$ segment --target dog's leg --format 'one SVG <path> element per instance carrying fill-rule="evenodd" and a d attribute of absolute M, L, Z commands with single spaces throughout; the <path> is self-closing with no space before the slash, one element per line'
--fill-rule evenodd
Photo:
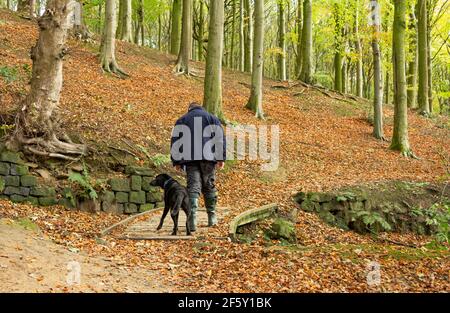
<path fill-rule="evenodd" d="M 178 216 L 179 216 L 177 213 L 176 215 L 172 215 L 173 223 L 174 221 L 174 226 L 173 230 L 172 235 L 175 235 L 173 236 L 177 235 L 178 225 Z"/>
<path fill-rule="evenodd" d="M 185 208 L 184 211 L 186 215 L 186 235 L 189 236 L 191 235 L 190 227 L 189 223 L 190 215 L 190 210 L 189 210 Z"/>
<path fill-rule="evenodd" d="M 162 228 L 164 220 L 170 209 L 168 205 L 166 204 L 164 209 L 163 214 L 161 218 L 160 222 L 157 228 L 157 230 L 160 230 Z"/>

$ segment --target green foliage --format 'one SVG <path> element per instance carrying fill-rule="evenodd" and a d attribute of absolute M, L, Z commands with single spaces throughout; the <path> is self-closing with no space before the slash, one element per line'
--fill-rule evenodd
<path fill-rule="evenodd" d="M 5 66 L 1 66 L 0 69 L 0 75 L 6 82 L 8 84 L 12 82 L 17 80 L 18 76 L 18 71 L 16 67 Z"/>
<path fill-rule="evenodd" d="M 171 160 L 170 155 L 158 154 L 155 155 L 149 158 L 152 163 L 155 167 L 159 167 L 171 162 Z"/>
<path fill-rule="evenodd" d="M 356 218 L 362 218 L 363 223 L 365 224 L 368 229 L 372 231 L 377 231 L 378 229 L 377 225 L 378 226 L 380 226 L 382 230 L 387 231 L 393 230 L 390 224 L 377 212 L 373 211 L 368 211 L 364 210 L 362 211 L 355 212 L 353 217 L 352 218 L 353 222 Z"/>
<path fill-rule="evenodd" d="M 317 84 L 330 89 L 333 87 L 333 79 L 329 73 L 322 72 L 318 72 L 313 75 L 313 79 Z"/>
<path fill-rule="evenodd" d="M 87 197 L 93 200 L 97 199 L 98 195 L 92 183 L 85 163 L 83 163 L 83 169 L 82 173 L 81 173 L 70 171 L 69 176 L 69 181 L 70 181 L 77 184 L 82 187 L 84 192 Z"/>
<path fill-rule="evenodd" d="M 0 125 L 0 137 L 6 136 L 8 133 L 8 132 L 14 128 L 14 125 L 12 125 L 2 124 L 4 125 Z"/>

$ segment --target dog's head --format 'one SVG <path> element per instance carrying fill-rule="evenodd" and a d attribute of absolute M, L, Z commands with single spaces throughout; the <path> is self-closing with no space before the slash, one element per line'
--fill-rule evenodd
<path fill-rule="evenodd" d="M 166 174 L 160 174 L 156 176 L 154 180 L 150 182 L 150 185 L 153 186 L 158 186 L 162 188 L 164 188 L 165 183 L 169 180 L 173 178 Z"/>

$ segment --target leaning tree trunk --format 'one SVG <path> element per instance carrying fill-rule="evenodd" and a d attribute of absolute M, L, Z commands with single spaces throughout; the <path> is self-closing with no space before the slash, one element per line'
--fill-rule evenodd
<path fill-rule="evenodd" d="M 300 76 L 300 80 L 306 83 L 312 83 L 312 0 L 304 0 L 304 5 L 303 12 L 304 16 L 303 20 L 302 39 L 302 67 Z"/>
<path fill-rule="evenodd" d="M 418 37 L 418 103 L 419 109 L 421 114 L 429 115 L 430 111 L 429 109 L 428 94 L 428 79 L 429 81 L 428 73 L 427 50 L 427 0 L 419 0 L 418 3 Z"/>
<path fill-rule="evenodd" d="M 278 78 L 282 81 L 286 81 L 286 43 L 285 34 L 286 30 L 285 23 L 285 4 L 283 0 L 279 0 L 278 7 L 278 45 L 280 49 L 280 52 L 278 56 Z"/>
<path fill-rule="evenodd" d="M 8 147 L 15 150 L 19 149 L 25 152 L 41 156 L 68 159 L 72 159 L 76 156 L 85 155 L 87 151 L 86 146 L 73 143 L 66 134 L 61 126 L 58 111 L 63 79 L 63 58 L 66 53 L 65 43 L 71 25 L 69 16 L 73 9 L 73 2 L 69 0 L 49 0 L 44 15 L 38 19 L 38 23 L 40 31 L 38 41 L 31 51 L 31 57 L 33 62 L 30 92 L 24 101 L 17 118 L 15 130 L 8 141 Z"/>
<path fill-rule="evenodd" d="M 403 0 L 395 0 L 394 3 L 395 8 L 394 13 L 393 38 L 393 49 L 394 95 L 394 127 L 392 140 L 390 148 L 401 152 L 405 156 L 413 156 L 410 147 L 408 137 L 407 102 L 407 88 L 405 66 L 406 59 L 405 56 L 405 46 L 406 14 L 406 2 Z"/>
<path fill-rule="evenodd" d="M 374 110 L 374 125 L 373 134 L 375 138 L 379 139 L 384 140 L 383 127 L 383 94 L 382 90 L 381 55 L 379 43 L 380 31 L 380 26 L 378 17 L 374 14 L 372 14 L 372 25 L 373 29 L 372 46 L 373 53 L 374 73 L 374 98 L 373 102 Z M 373 1 L 375 5 L 371 7 L 373 11 L 374 11 L 378 5 L 378 1 Z"/>
<path fill-rule="evenodd" d="M 222 68 L 223 46 L 224 24 L 224 0 L 214 0 L 210 2 L 210 14 L 209 31 L 207 51 L 205 76 L 204 83 L 204 98 L 203 105 L 207 111 L 217 116 L 220 120 L 224 120 L 222 109 Z"/>
<path fill-rule="evenodd" d="M 263 62 L 264 44 L 264 1 L 255 1 L 255 20 L 254 35 L 253 58 L 252 78 L 251 87 L 251 92 L 249 100 L 246 107 L 254 112 L 257 118 L 262 119 L 264 118 L 262 103 Z"/>
<path fill-rule="evenodd" d="M 182 26 L 180 49 L 178 57 L 174 71 L 177 74 L 183 74 L 190 75 L 189 65 L 189 61 L 191 57 L 192 49 L 192 5 L 191 0 L 183 0 Z"/>

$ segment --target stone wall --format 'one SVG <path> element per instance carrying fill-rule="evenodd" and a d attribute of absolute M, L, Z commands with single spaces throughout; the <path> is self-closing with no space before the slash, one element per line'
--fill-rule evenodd
<path fill-rule="evenodd" d="M 28 203 L 41 206 L 62 205 L 70 208 L 93 212 L 101 210 L 107 212 L 121 214 L 129 214 L 147 211 L 156 207 L 160 207 L 164 205 L 163 201 L 162 190 L 158 187 L 149 186 L 155 174 L 151 169 L 139 167 L 127 167 L 124 173 L 127 177 L 119 178 L 113 178 L 108 181 L 107 190 L 98 191 L 98 199 L 90 200 L 78 195 L 71 187 L 59 188 L 42 184 L 38 178 L 30 173 L 29 166 L 21 157 L 19 153 L 10 152 L 5 150 L 0 153 L 0 199 L 7 199 L 17 203 Z"/>

